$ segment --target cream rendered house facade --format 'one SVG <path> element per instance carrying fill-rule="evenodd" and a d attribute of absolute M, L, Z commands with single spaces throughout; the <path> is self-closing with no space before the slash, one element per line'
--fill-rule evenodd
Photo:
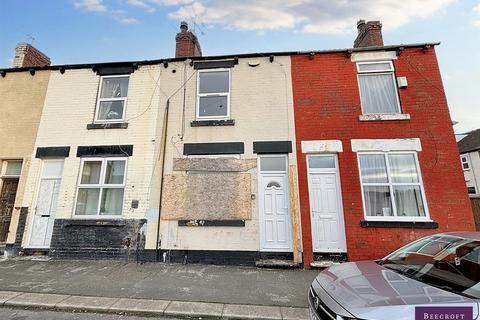
<path fill-rule="evenodd" d="M 168 64 L 168 70 L 162 78 L 162 87 L 166 94 L 161 96 L 161 105 L 169 104 L 164 174 L 159 237 L 164 258 L 173 261 L 251 264 L 267 258 L 277 258 L 300 261 L 301 254 L 297 206 L 295 136 L 289 56 L 263 57 L 232 57 L 185 60 Z M 147 249 L 153 248 L 155 239 L 147 236 Z M 149 223 L 148 235 L 155 233 L 156 223 Z"/>

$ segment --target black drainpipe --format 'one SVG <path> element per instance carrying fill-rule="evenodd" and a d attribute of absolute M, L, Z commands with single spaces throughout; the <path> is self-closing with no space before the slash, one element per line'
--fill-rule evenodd
<path fill-rule="evenodd" d="M 156 244 L 156 261 L 159 262 L 160 260 L 160 246 L 159 242 L 160 234 L 160 224 L 162 208 L 162 202 L 164 179 L 165 156 L 166 150 L 167 134 L 168 130 L 167 129 L 168 123 L 169 105 L 171 100 L 167 99 L 164 117 L 162 133 L 162 147 L 161 145 L 162 153 L 161 172 L 160 193 L 160 197 L 159 210 L 157 227 Z"/>

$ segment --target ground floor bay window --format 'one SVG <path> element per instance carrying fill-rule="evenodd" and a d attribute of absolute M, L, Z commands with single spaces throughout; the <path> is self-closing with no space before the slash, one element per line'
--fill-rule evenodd
<path fill-rule="evenodd" d="M 367 220 L 428 220 L 428 214 L 422 180 L 419 168 L 417 156 L 416 152 L 391 152 L 385 153 L 370 152 L 358 154 L 365 215 Z"/>
<path fill-rule="evenodd" d="M 75 211 L 75 216 L 121 216 L 122 212 L 124 195 L 127 162 L 126 158 L 83 158 L 81 164 L 81 169 L 78 184 Z"/>

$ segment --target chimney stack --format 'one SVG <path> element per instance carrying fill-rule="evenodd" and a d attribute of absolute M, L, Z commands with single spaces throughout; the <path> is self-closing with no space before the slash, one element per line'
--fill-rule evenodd
<path fill-rule="evenodd" d="M 371 21 L 365 22 L 365 20 L 359 20 L 357 23 L 358 35 L 354 42 L 354 48 L 364 47 L 379 46 L 383 46 L 383 40 L 381 28 L 382 28 L 382 24 L 378 21 Z"/>
<path fill-rule="evenodd" d="M 19 43 L 15 49 L 15 57 L 13 63 L 13 68 L 30 67 L 38 67 L 49 66 L 51 63 L 50 58 L 40 51 L 31 45 L 26 43 Z"/>
<path fill-rule="evenodd" d="M 180 32 L 176 36 L 176 50 L 175 57 L 178 58 L 191 57 L 195 57 L 202 56 L 202 52 L 201 49 L 200 44 L 196 35 L 192 32 L 188 30 L 188 25 L 186 21 L 182 21 L 180 25 Z"/>

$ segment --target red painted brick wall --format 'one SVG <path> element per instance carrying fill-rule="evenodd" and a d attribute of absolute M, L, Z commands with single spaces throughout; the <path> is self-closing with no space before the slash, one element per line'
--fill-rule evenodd
<path fill-rule="evenodd" d="M 474 225 L 472 212 L 464 181 L 446 99 L 434 49 L 430 49 L 424 53 L 421 48 L 406 48 L 394 62 L 397 76 L 407 76 L 408 88 L 399 90 L 403 113 L 409 113 L 412 120 L 396 121 L 358 121 L 361 110 L 355 63 L 343 53 L 332 53 L 318 54 L 311 60 L 306 56 L 292 56 L 292 73 L 298 164 L 300 203 L 303 245 L 305 264 L 308 267 L 313 258 L 310 222 L 310 215 L 306 163 L 306 155 L 301 153 L 301 140 L 342 140 L 344 152 L 338 154 L 343 202 L 348 256 L 350 260 L 375 259 L 383 256 L 404 244 L 425 235 L 445 231 L 474 230 Z M 350 139 L 380 139 L 413 138 L 421 138 L 422 150 L 418 155 L 430 217 L 440 225 L 438 229 L 386 228 L 362 228 L 359 223 L 364 217 L 360 182 L 356 154 L 351 151 Z"/>

